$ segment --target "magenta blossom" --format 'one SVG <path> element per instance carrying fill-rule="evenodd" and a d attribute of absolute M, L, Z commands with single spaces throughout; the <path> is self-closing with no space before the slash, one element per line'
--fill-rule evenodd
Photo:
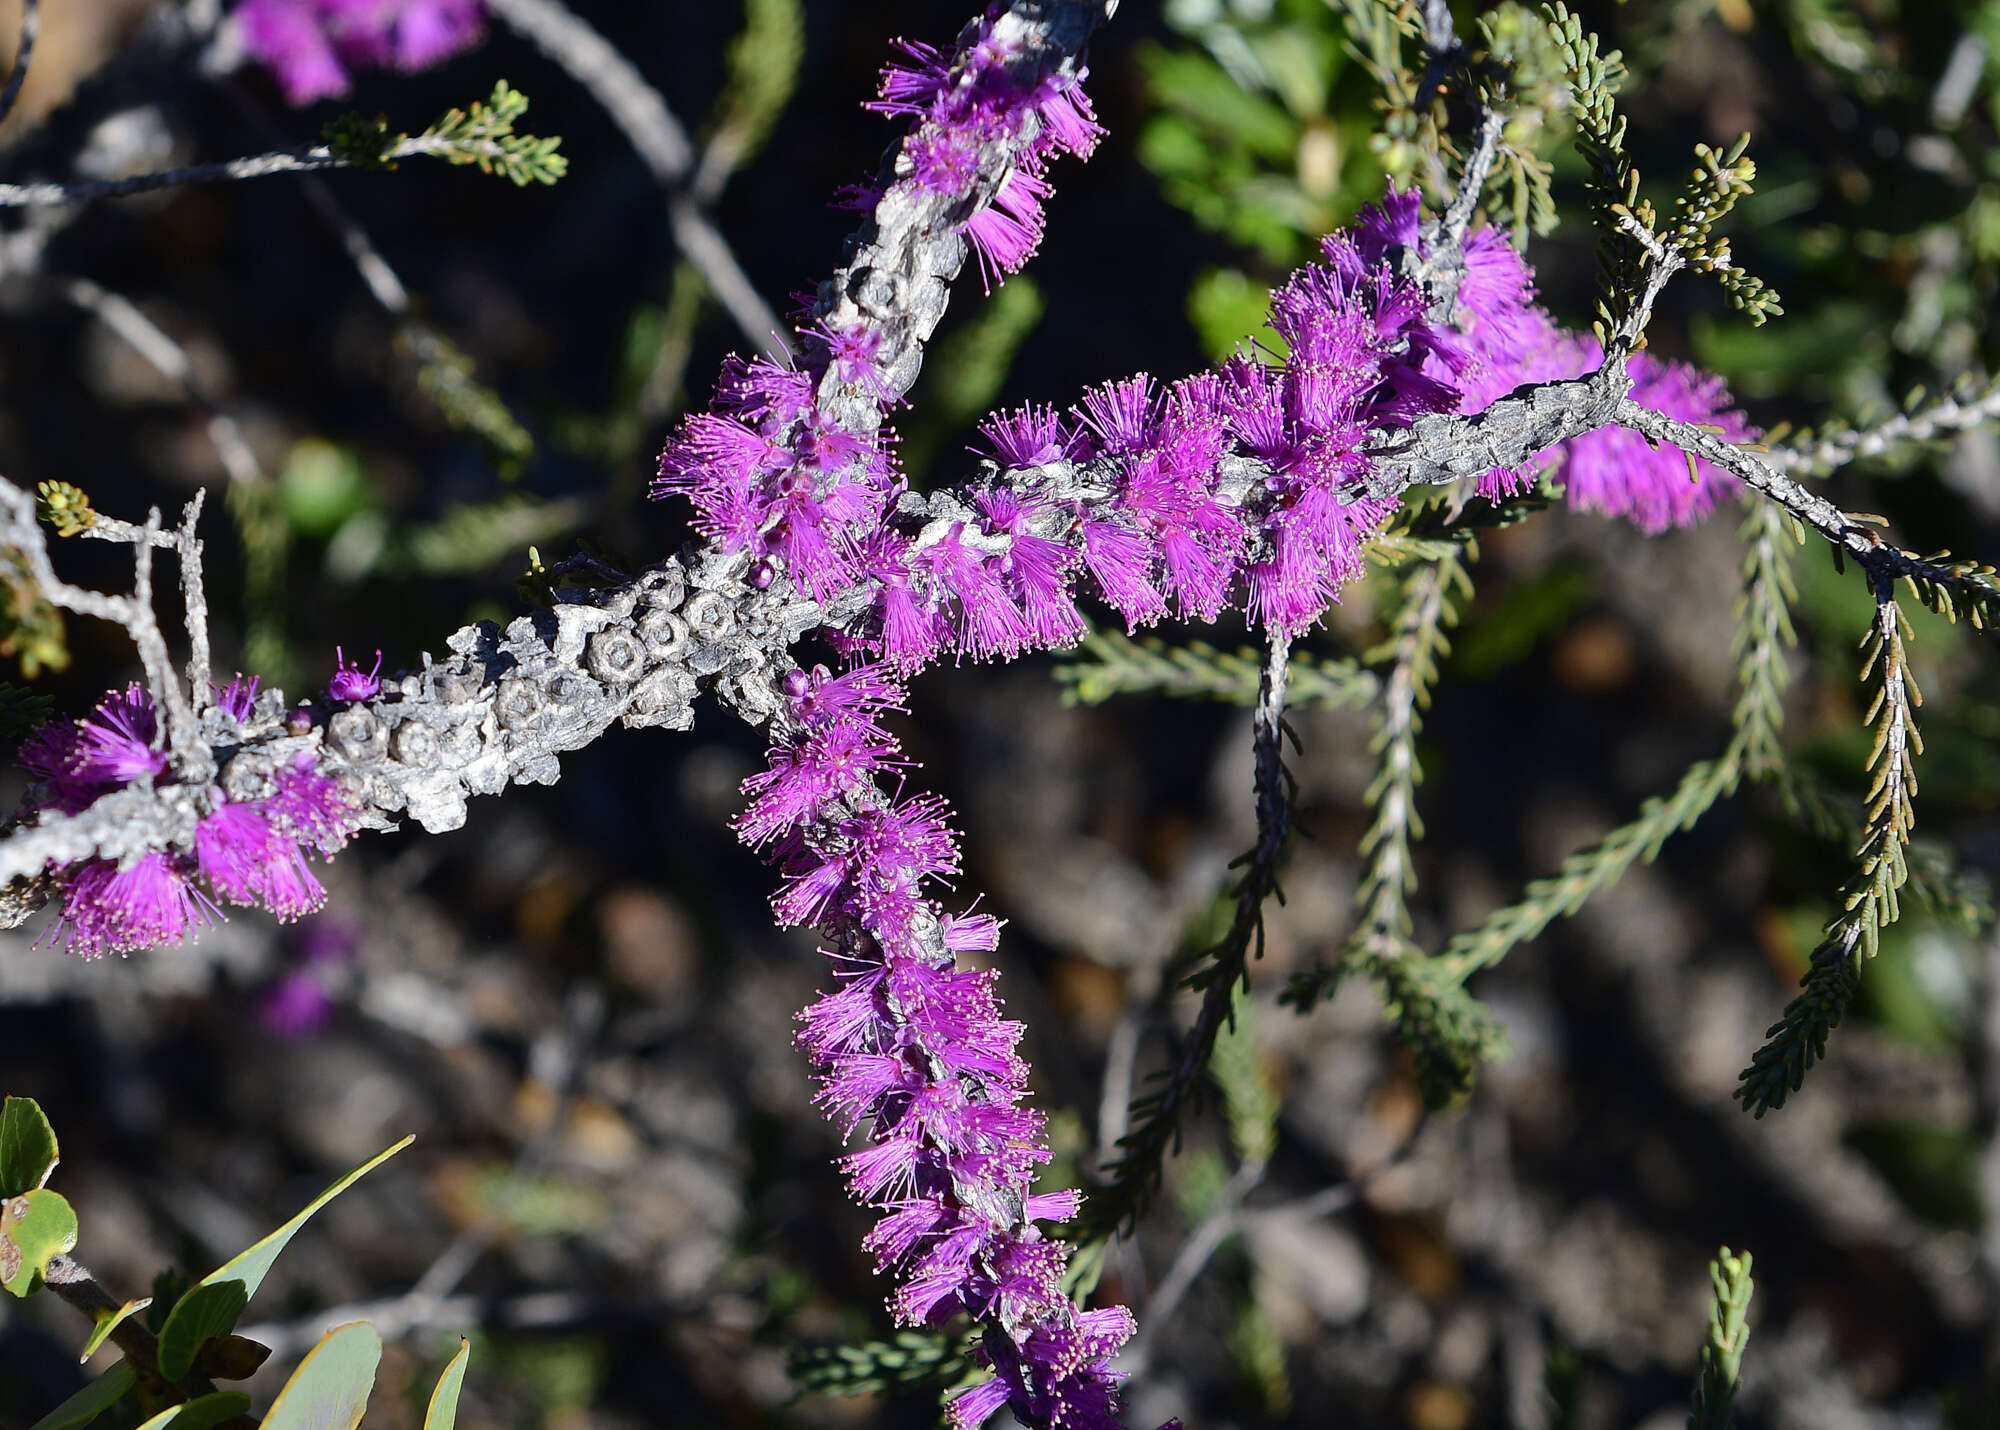
<path fill-rule="evenodd" d="M 361 670 L 357 661 L 351 664 L 346 661 L 342 649 L 336 646 L 337 669 L 327 686 L 329 698 L 335 701 L 350 702 L 372 699 L 381 691 L 380 674 L 383 653 L 378 649 L 373 668 L 365 672 Z"/>
<path fill-rule="evenodd" d="M 232 14 L 250 54 L 273 71 L 288 100 L 296 106 L 345 95 L 351 87 L 351 70 L 363 66 L 392 67 L 407 72 L 432 66 L 476 42 L 483 22 L 479 0 L 240 0 Z"/>

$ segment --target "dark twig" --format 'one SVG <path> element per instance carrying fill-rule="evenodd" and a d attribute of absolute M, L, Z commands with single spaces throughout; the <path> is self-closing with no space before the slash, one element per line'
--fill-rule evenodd
<path fill-rule="evenodd" d="M 1263 905 L 1278 891 L 1277 870 L 1289 831 L 1292 778 L 1283 761 L 1284 720 L 1291 639 L 1281 633 L 1267 637 L 1267 656 L 1253 723 L 1258 837 L 1235 893 L 1235 912 L 1229 929 L 1186 983 L 1202 992 L 1201 1006 L 1162 1085 L 1133 1104 L 1134 1129 L 1121 1139 L 1112 1183 L 1093 1197 L 1087 1209 L 1090 1226 L 1084 1238 L 1109 1234 L 1140 1216 L 1158 1184 L 1166 1152 L 1179 1143 L 1181 1115 L 1198 1087 L 1218 1037 L 1229 1018 L 1237 985 L 1247 980 L 1248 959 L 1263 956 Z"/>

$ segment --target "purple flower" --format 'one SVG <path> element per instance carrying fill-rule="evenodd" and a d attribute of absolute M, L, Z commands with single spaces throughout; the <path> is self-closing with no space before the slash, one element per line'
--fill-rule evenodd
<path fill-rule="evenodd" d="M 408 72 L 434 65 L 474 43 L 481 31 L 482 11 L 478 0 L 241 0 L 232 13 L 250 54 L 273 71 L 289 102 L 297 106 L 348 93 L 351 67 L 388 65 Z"/>
<path fill-rule="evenodd" d="M 260 1018 L 269 1030 L 282 1037 L 293 1039 L 306 1036 L 324 1025 L 333 1010 L 333 1000 L 318 977 L 307 969 L 296 969 L 286 974 L 266 991 L 259 1003 Z"/>
<path fill-rule="evenodd" d="M 190 882 L 171 855 L 155 851 L 141 856 L 125 869 L 102 859 L 90 859 L 71 871 L 65 888 L 63 911 L 44 938 L 60 938 L 67 952 L 86 958 L 179 942 L 194 926 L 213 923 L 217 910 Z"/>
<path fill-rule="evenodd" d="M 254 675 L 246 677 L 239 672 L 226 686 L 211 685 L 215 705 L 240 724 L 249 721 L 252 715 L 260 678 Z"/>
<path fill-rule="evenodd" d="M 239 905 L 261 904 L 282 921 L 292 921 L 323 906 L 326 891 L 305 865 L 297 840 L 274 827 L 262 800 L 222 805 L 197 825 L 195 837 L 196 866 L 217 894 Z"/>
<path fill-rule="evenodd" d="M 276 791 L 264 804 L 266 809 L 299 845 L 312 848 L 326 858 L 343 848 L 357 825 L 357 812 L 336 779 L 317 773 L 315 760 L 308 754 L 299 754 L 289 769 L 280 769 L 275 776 Z"/>
<path fill-rule="evenodd" d="M 77 734 L 69 756 L 69 776 L 81 784 L 116 787 L 164 773 L 169 763 L 165 751 L 154 748 L 158 728 L 150 695 L 135 682 L 124 691 L 106 696 L 91 715 L 77 722 Z"/>
<path fill-rule="evenodd" d="M 346 662 L 341 648 L 336 646 L 337 669 L 327 686 L 329 698 L 336 701 L 349 702 L 368 700 L 379 694 L 381 687 L 379 673 L 382 663 L 382 652 L 378 649 L 373 669 L 362 672 L 357 662 L 350 664 Z"/>
<path fill-rule="evenodd" d="M 956 952 L 994 948 L 1000 924 L 988 915 L 945 915 L 932 892 L 961 869 L 944 802 L 933 796 L 891 797 L 866 769 L 827 774 L 822 751 L 862 750 L 873 767 L 900 762 L 879 717 L 900 705 L 901 690 L 885 668 L 861 665 L 843 674 L 793 672 L 784 682 L 794 733 L 771 751 L 770 770 L 745 784 L 754 801 L 738 827 L 746 839 L 767 844 L 787 883 L 772 903 L 781 922 L 817 924 L 836 950 L 836 986 L 800 1015 L 799 1043 L 819 1069 L 818 1106 L 849 1137 L 867 1128 L 871 1142 L 842 1159 L 850 1192 L 881 1216 L 865 1243 L 879 1269 L 899 1276 L 891 1309 L 900 1324 L 941 1326 L 964 1314 L 993 1326 L 978 1356 L 994 1369 L 994 1378 L 953 1401 L 953 1423 L 972 1428 L 1008 1403 L 1031 1425 L 1115 1426 L 1113 1356 L 1133 1327 L 1124 1308 L 1081 1311 L 1062 1291 L 1068 1249 L 1036 1224 L 1072 1218 L 1081 1204 L 1075 1192 L 1034 1196 L 1029 1186 L 1047 1156 L 1042 1115 L 1024 1105 L 1028 1068 L 1015 1050 L 1023 1029 L 1001 1015 L 993 971 L 956 968 Z M 1003 527 L 1023 518 L 1025 508 L 994 500 L 988 517 Z"/>

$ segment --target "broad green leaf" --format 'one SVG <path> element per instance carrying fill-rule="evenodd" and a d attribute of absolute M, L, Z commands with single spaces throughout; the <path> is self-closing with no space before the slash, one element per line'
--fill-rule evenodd
<path fill-rule="evenodd" d="M 168 1369 L 167 1348 L 170 1339 L 174 1340 L 177 1370 L 167 1370 L 171 1380 L 186 1374 L 203 1340 L 228 1333 L 286 1245 L 307 1220 L 350 1185 L 415 1140 L 407 1137 L 340 1178 L 285 1224 L 208 1275 L 174 1307 L 160 1333 L 162 1369 Z M 242 1296 L 224 1323 L 216 1313 L 228 1303 L 219 1293 L 202 1298 L 202 1288 L 240 1282 Z M 185 1316 L 190 1319 L 186 1326 L 179 1326 Z M 191 1318 L 202 1317 L 197 1327 Z"/>
<path fill-rule="evenodd" d="M 36 1189 L 0 1204 L 0 1284 L 17 1297 L 24 1297 L 37 1288 L 49 1260 L 74 1248 L 77 1240 L 77 1221 L 74 1211 L 62 1196 L 46 1189 Z"/>
<path fill-rule="evenodd" d="M 235 1280 L 223 1282 L 205 1282 L 194 1287 L 176 1304 L 158 1337 L 158 1358 L 161 1371 L 169 1381 L 178 1381 L 189 1373 L 203 1344 L 215 1337 L 230 1334 L 248 1302 L 248 1291 L 244 1282 Z"/>
<path fill-rule="evenodd" d="M 8 1096 L 0 1106 L 0 1198 L 12 1198 L 42 1187 L 58 1158 L 58 1143 L 52 1128 L 38 1104 L 31 1098 Z"/>
<path fill-rule="evenodd" d="M 153 1297 L 129 1300 L 115 1310 L 98 1312 L 96 1327 L 87 1341 L 79 1362 L 87 1362 L 107 1340 L 118 1325 L 131 1315 L 144 1310 L 152 1304 Z"/>
<path fill-rule="evenodd" d="M 461 1338 L 460 1348 L 440 1377 L 431 1397 L 426 1411 L 423 1430 L 453 1430 L 459 1397 L 470 1351 L 469 1339 Z"/>
<path fill-rule="evenodd" d="M 195 1358 L 194 1371 L 211 1381 L 234 1381 L 247 1380 L 256 1373 L 271 1355 L 271 1347 L 246 1337 L 232 1334 L 212 1339 L 205 1343 Z"/>
<path fill-rule="evenodd" d="M 121 1360 L 69 1398 L 32 1426 L 29 1430 L 73 1430 L 88 1423 L 126 1395 L 136 1383 L 136 1374 L 129 1363 Z"/>
<path fill-rule="evenodd" d="M 250 1395 L 234 1391 L 222 1391 L 206 1394 L 163 1411 L 142 1423 L 138 1430 L 205 1430 L 246 1413 L 252 1403 Z"/>
<path fill-rule="evenodd" d="M 332 1329 L 305 1357 L 264 1418 L 262 1430 L 354 1430 L 364 1414 L 381 1354 L 381 1339 L 372 1326 L 362 1321 Z"/>

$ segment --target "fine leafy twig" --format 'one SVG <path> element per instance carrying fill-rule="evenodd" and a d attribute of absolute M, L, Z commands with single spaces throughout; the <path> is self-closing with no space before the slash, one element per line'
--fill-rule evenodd
<path fill-rule="evenodd" d="M 1688 1430 L 1730 1430 L 1731 1406 L 1740 1381 L 1741 1363 L 1748 1340 L 1747 1312 L 1754 1289 L 1751 1254 L 1736 1255 L 1723 1246 L 1710 1266 L 1713 1294 L 1707 1331 L 1700 1354 L 1700 1370 L 1692 1395 L 1691 1409 L 1687 1422 Z"/>
<path fill-rule="evenodd" d="M 1270 635 L 1253 723 L 1258 841 L 1243 861 L 1244 871 L 1235 891 L 1235 909 L 1229 929 L 1184 983 L 1202 993 L 1199 1010 L 1160 1085 L 1133 1103 L 1131 1131 L 1117 1143 L 1121 1153 L 1111 1170 L 1112 1181 L 1088 1202 L 1079 1240 L 1099 1240 L 1136 1221 L 1157 1189 L 1164 1158 L 1179 1142 L 1182 1112 L 1198 1092 L 1218 1035 L 1229 1020 L 1237 986 L 1246 979 L 1249 959 L 1262 956 L 1264 904 L 1278 891 L 1277 868 L 1289 833 L 1292 777 L 1282 761 L 1290 646 L 1287 635 Z"/>
<path fill-rule="evenodd" d="M 1791 1093 L 1798 1090 L 1809 1067 L 1824 1056 L 1827 1037 L 1839 1023 L 1857 985 L 1859 963 L 1876 952 L 1880 931 L 1899 916 L 1899 893 L 1909 876 L 1905 850 L 1914 821 L 1914 755 L 1923 749 L 1913 715 L 1922 698 L 1907 668 L 1904 618 L 1888 584 L 1876 582 L 1877 612 L 1864 646 L 1863 680 L 1874 680 L 1877 692 L 1865 720 L 1877 730 L 1868 765 L 1873 775 L 1855 871 L 1841 890 L 1842 911 L 1829 922 L 1802 982 L 1802 988 L 1744 1071 L 1735 1095 L 1745 1108 L 1757 1115 L 1782 1107 Z"/>
<path fill-rule="evenodd" d="M 2000 415 L 2000 382 L 1981 391 L 1952 394 L 1916 410 L 1901 413 L 1866 428 L 1805 437 L 1774 447 L 1763 459 L 1779 473 L 1825 474 L 1859 460 L 1881 455 L 1904 445 L 1933 441 L 1988 423 Z"/>
<path fill-rule="evenodd" d="M 1731 714 L 1736 733 L 1732 749 L 1745 774 L 1755 782 L 1779 774 L 1784 764 L 1781 735 L 1784 718 L 1783 699 L 1791 674 L 1787 651 L 1798 642 L 1790 611 L 1798 596 L 1791 570 L 1793 543 L 1785 515 L 1776 504 L 1754 499 L 1741 531 L 1746 543 L 1743 565 L 1744 587 L 1738 599 L 1732 649 L 1737 665 L 1737 699 Z"/>
<path fill-rule="evenodd" d="M 1066 698 L 1091 706 L 1120 695 L 1155 694 L 1184 699 L 1208 699 L 1244 706 L 1256 700 L 1263 673 L 1263 659 L 1248 648 L 1228 653 L 1199 640 L 1177 645 L 1153 636 L 1133 637 L 1107 627 L 1096 629 L 1056 665 L 1055 677 L 1066 689 Z M 1338 707 L 1364 704 L 1376 696 L 1380 679 L 1351 659 L 1293 655 L 1287 701 L 1294 707 L 1321 704 Z"/>
<path fill-rule="evenodd" d="M 445 131 L 393 138 L 379 147 L 323 144 L 111 180 L 0 184 L 0 207 L 31 207 L 68 204 L 133 195 L 193 183 L 230 182 L 335 169 L 386 167 L 408 157 L 435 157 L 454 164 L 476 164 L 488 172 L 498 172 L 518 183 L 551 182 L 562 174 L 562 158 L 552 151 L 556 140 L 530 138 L 477 125 L 475 105 L 472 117 L 460 114 L 460 122 Z"/>

